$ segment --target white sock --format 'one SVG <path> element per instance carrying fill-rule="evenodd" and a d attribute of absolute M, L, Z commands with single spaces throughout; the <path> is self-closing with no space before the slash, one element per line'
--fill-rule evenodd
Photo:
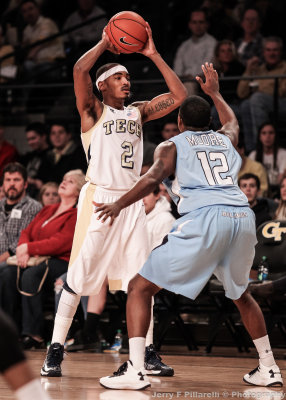
<path fill-rule="evenodd" d="M 54 326 L 52 339 L 51 343 L 59 343 L 63 345 L 64 345 L 68 332 L 73 320 L 73 318 L 67 318 L 63 317 L 60 315 L 56 314 Z"/>
<path fill-rule="evenodd" d="M 263 365 L 267 367 L 269 367 L 276 364 L 275 360 L 274 359 L 270 344 L 268 335 L 265 336 L 254 340 L 253 341 L 259 355 L 260 360 Z"/>
<path fill-rule="evenodd" d="M 129 356 L 130 360 L 132 363 L 134 368 L 138 370 L 142 368 L 144 368 L 145 346 L 145 338 L 143 337 L 134 337 L 129 339 Z"/>
<path fill-rule="evenodd" d="M 73 318 L 78 306 L 81 296 L 73 294 L 63 289 L 61 296 L 57 312 L 55 319 L 53 334 L 52 341 L 51 343 L 59 343 L 63 345 L 66 339 L 67 334 L 71 325 Z"/>
<path fill-rule="evenodd" d="M 154 297 L 152 297 L 151 310 L 151 314 L 150 323 L 146 337 L 146 346 L 150 346 L 148 345 L 153 344 L 153 334 L 154 326 L 153 311 L 154 301 Z"/>
<path fill-rule="evenodd" d="M 34 379 L 26 384 L 20 388 L 14 393 L 17 400 L 29 400 L 33 399 L 42 400 L 50 400 L 50 398 L 43 388 L 42 387 L 40 382 L 38 379 Z"/>

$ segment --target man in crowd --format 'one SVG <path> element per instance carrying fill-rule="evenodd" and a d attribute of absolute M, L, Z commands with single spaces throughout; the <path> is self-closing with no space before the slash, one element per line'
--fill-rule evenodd
<path fill-rule="evenodd" d="M 260 189 L 260 182 L 259 178 L 255 175 L 251 173 L 247 173 L 243 175 L 238 179 L 238 184 L 240 188 L 244 193 L 248 199 L 249 205 L 256 217 L 256 227 L 257 227 L 266 221 L 273 219 L 274 212 L 277 205 L 275 207 L 275 203 L 273 200 L 273 205 L 274 206 L 270 207 L 270 200 L 268 201 L 264 198 L 258 198 L 258 194 Z"/>

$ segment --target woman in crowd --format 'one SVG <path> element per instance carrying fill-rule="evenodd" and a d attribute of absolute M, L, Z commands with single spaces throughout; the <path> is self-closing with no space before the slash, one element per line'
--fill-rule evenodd
<path fill-rule="evenodd" d="M 39 193 L 39 199 L 40 203 L 44 206 L 51 205 L 60 202 L 60 198 L 58 194 L 58 184 L 55 182 L 48 182 L 42 186 Z"/>
<path fill-rule="evenodd" d="M 60 186 L 58 191 L 60 202 L 55 204 L 44 207 L 21 234 L 16 251 L 17 262 L 21 269 L 20 286 L 22 291 L 29 293 L 35 293 L 38 288 L 46 269 L 46 261 L 34 267 L 26 267 L 31 256 L 49 256 L 48 263 L 48 273 L 42 288 L 39 293 L 31 297 L 22 295 L 22 323 L 23 345 L 26 349 L 34 347 L 39 348 L 44 345 L 43 325 L 44 321 L 43 312 L 43 301 L 49 294 L 53 294 L 54 282 L 57 278 L 67 271 L 76 220 L 76 206 L 80 190 L 84 183 L 84 175 L 81 170 L 73 170 L 66 173 Z M 1 297 L 4 301 L 3 308 L 10 313 L 16 308 L 19 300 L 15 284 L 16 280 L 17 266 L 7 266 L 1 273 L 1 281 L 3 278 L 3 292 Z"/>
<path fill-rule="evenodd" d="M 264 122 L 260 127 L 258 133 L 257 145 L 256 149 L 249 154 L 249 158 L 256 161 L 261 162 L 264 166 L 267 172 L 269 182 L 271 191 L 271 197 L 278 197 L 279 193 L 279 185 L 281 181 L 283 175 L 286 171 L 286 150 L 278 146 L 277 140 L 277 136 L 275 128 L 273 124 L 269 122 Z"/>

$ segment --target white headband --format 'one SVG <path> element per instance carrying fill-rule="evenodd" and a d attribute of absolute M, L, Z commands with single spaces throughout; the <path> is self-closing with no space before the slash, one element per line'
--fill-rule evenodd
<path fill-rule="evenodd" d="M 128 73 L 127 69 L 123 66 L 121 65 L 117 65 L 102 73 L 96 81 L 96 86 L 98 90 L 99 88 L 98 83 L 105 80 L 112 75 L 119 72 L 124 72 Z"/>

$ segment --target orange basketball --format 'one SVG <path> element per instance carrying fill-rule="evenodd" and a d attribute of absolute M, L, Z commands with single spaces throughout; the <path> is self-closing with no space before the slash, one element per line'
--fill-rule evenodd
<path fill-rule="evenodd" d="M 123 53 L 131 53 L 136 52 L 142 49 L 146 43 L 148 36 L 146 30 L 146 23 L 144 19 L 138 14 L 134 12 L 128 11 L 123 11 L 113 16 L 108 23 L 106 31 L 112 43 Z"/>

